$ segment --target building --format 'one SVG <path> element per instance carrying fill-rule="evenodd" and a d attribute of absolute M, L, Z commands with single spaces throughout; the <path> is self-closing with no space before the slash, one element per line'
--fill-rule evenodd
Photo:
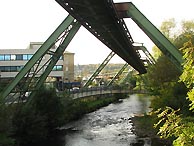
<path fill-rule="evenodd" d="M 18 73 L 31 58 L 33 55 L 40 47 L 43 43 L 41 42 L 31 42 L 27 49 L 0 49 L 0 76 L 1 80 L 6 79 L 10 79 L 15 77 Z M 63 55 L 58 61 L 49 75 L 50 78 L 56 78 L 61 80 L 59 81 L 64 81 L 73 82 L 74 80 L 74 53 L 67 52 L 65 51 Z M 46 54 L 42 60 L 42 61 L 39 66 L 43 66 L 44 63 L 50 59 L 51 55 L 47 54 Z M 56 50 L 56 46 L 54 46 L 49 50 L 54 51 Z M 40 74 L 44 72 L 44 66 L 39 72 Z M 35 65 L 34 68 L 36 67 Z"/>

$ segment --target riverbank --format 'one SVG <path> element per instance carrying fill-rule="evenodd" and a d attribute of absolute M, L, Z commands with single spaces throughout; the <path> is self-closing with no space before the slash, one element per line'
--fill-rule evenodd
<path fill-rule="evenodd" d="M 157 135 L 157 128 L 156 130 L 153 126 L 155 122 L 156 124 L 156 118 L 150 115 L 137 115 L 131 118 L 133 125 L 133 132 L 139 137 L 137 138 L 143 139 L 147 138 L 151 139 L 151 144 L 152 142 L 151 146 L 172 146 L 172 142 L 170 140 L 162 139 Z"/>

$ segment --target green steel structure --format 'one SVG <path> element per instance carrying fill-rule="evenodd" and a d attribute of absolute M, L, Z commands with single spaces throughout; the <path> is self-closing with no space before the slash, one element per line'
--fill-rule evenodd
<path fill-rule="evenodd" d="M 127 27 L 123 19 L 118 17 L 118 15 L 113 2 L 112 0 L 60 0 L 56 0 L 63 8 L 77 20 L 89 31 L 97 38 L 109 48 L 134 68 L 141 74 L 146 73 L 146 69 L 143 64 L 137 51 L 134 49 L 133 44 L 134 43 Z"/>
<path fill-rule="evenodd" d="M 35 91 L 40 88 L 40 87 L 45 81 L 45 80 L 49 74 L 52 70 L 54 66 L 62 55 L 68 45 L 73 38 L 74 36 L 81 26 L 79 22 L 75 20 L 72 16 L 69 15 L 58 27 L 44 43 L 37 51 L 33 56 L 26 64 L 11 83 L 5 89 L 1 94 L 1 101 L 4 102 L 13 102 L 18 99 L 25 97 L 26 93 L 30 93 L 30 97 L 34 96 Z M 50 54 L 51 58 L 40 67 L 40 63 L 46 54 Z M 50 51 L 50 50 L 55 44 L 59 44 L 58 47 L 55 52 Z M 44 69 L 43 68 L 45 69 L 43 74 L 40 75 L 40 70 Z M 33 66 L 36 66 L 36 69 L 32 70 Z"/>
<path fill-rule="evenodd" d="M 115 79 L 119 77 L 127 67 L 128 65 L 128 63 L 124 64 L 124 65 L 112 79 L 107 85 L 107 86 L 111 86 L 115 80 Z"/>
<path fill-rule="evenodd" d="M 145 33 L 172 62 L 181 70 L 181 65 L 183 62 L 182 55 L 176 47 L 153 25 L 131 2 L 123 3 L 113 3 L 113 0 L 56 0 L 62 7 L 71 14 L 64 20 L 26 64 L 23 68 L 17 75 L 13 81 L 4 89 L 0 96 L 0 100 L 3 102 L 9 101 L 11 99 L 16 99 L 24 97 L 26 93 L 30 93 L 30 97 L 33 97 L 36 91 L 44 82 L 46 78 L 49 74 L 58 60 L 62 55 L 68 45 L 80 27 L 82 25 L 104 44 L 112 50 L 112 55 L 116 53 L 119 56 L 131 66 L 141 74 L 146 73 L 146 69 L 137 48 L 133 45 L 134 43 L 126 25 L 123 18 L 131 18 Z M 52 57 L 45 63 L 43 67 L 40 67 L 40 63 L 46 54 L 50 54 Z M 50 49 L 56 44 L 58 47 L 54 53 Z M 44 68 L 45 69 L 43 74 L 40 75 L 40 70 Z M 100 70 L 95 72 L 98 74 L 102 68 L 107 64 L 105 63 Z M 145 51 L 145 48 L 139 47 L 141 49 Z M 36 66 L 35 70 L 31 69 Z M 14 95 L 17 98 L 13 98 Z"/>
<path fill-rule="evenodd" d="M 156 61 L 155 60 L 151 54 L 150 53 L 145 46 L 141 45 L 137 46 L 133 46 L 138 50 L 142 50 L 143 52 L 146 56 L 150 64 L 155 64 Z"/>
<path fill-rule="evenodd" d="M 114 52 L 110 52 L 110 53 L 103 62 L 92 75 L 89 79 L 84 85 L 83 87 L 85 88 L 88 87 L 97 76 L 108 63 L 112 58 L 115 54 Z"/>
<path fill-rule="evenodd" d="M 155 44 L 162 52 L 165 55 L 176 65 L 178 69 L 182 70 L 182 68 L 181 66 L 183 62 L 183 58 L 181 52 L 165 37 L 150 21 L 136 8 L 134 4 L 130 2 L 125 2 L 127 3 L 117 3 L 115 4 L 115 8 L 117 11 L 119 18 L 131 18 L 144 32 Z"/>

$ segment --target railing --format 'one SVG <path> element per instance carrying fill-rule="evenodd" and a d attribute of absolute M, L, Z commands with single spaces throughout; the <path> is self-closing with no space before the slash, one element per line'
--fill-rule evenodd
<path fill-rule="evenodd" d="M 85 97 L 92 96 L 100 95 L 109 94 L 123 93 L 130 94 L 141 93 L 145 94 L 148 92 L 144 90 L 138 90 L 126 89 L 119 87 L 93 87 L 91 88 L 83 88 L 70 91 L 70 94 L 73 99 Z"/>

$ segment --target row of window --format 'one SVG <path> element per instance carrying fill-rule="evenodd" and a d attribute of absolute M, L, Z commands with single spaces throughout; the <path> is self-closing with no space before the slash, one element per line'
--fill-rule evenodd
<path fill-rule="evenodd" d="M 19 72 L 23 67 L 24 66 L 0 66 L 0 72 Z M 55 71 L 63 71 L 63 66 L 61 65 L 55 65 L 52 70 Z"/>
<path fill-rule="evenodd" d="M 0 61 L 4 61 L 17 60 L 30 60 L 33 55 L 34 54 L 18 54 L 14 55 L 10 54 L 2 54 L 4 55 L 0 55 Z"/>
<path fill-rule="evenodd" d="M 11 61 L 18 60 L 30 60 L 32 58 L 33 54 L 14 54 L 16 55 L 8 54 L 1 54 L 0 57 L 0 61 L 9 61 L 13 60 Z M 59 60 L 62 60 L 63 59 L 62 55 Z M 51 56 L 52 58 L 52 55 Z"/>
<path fill-rule="evenodd" d="M 22 68 L 24 66 L 0 66 L 0 71 L 3 72 L 19 72 Z"/>

